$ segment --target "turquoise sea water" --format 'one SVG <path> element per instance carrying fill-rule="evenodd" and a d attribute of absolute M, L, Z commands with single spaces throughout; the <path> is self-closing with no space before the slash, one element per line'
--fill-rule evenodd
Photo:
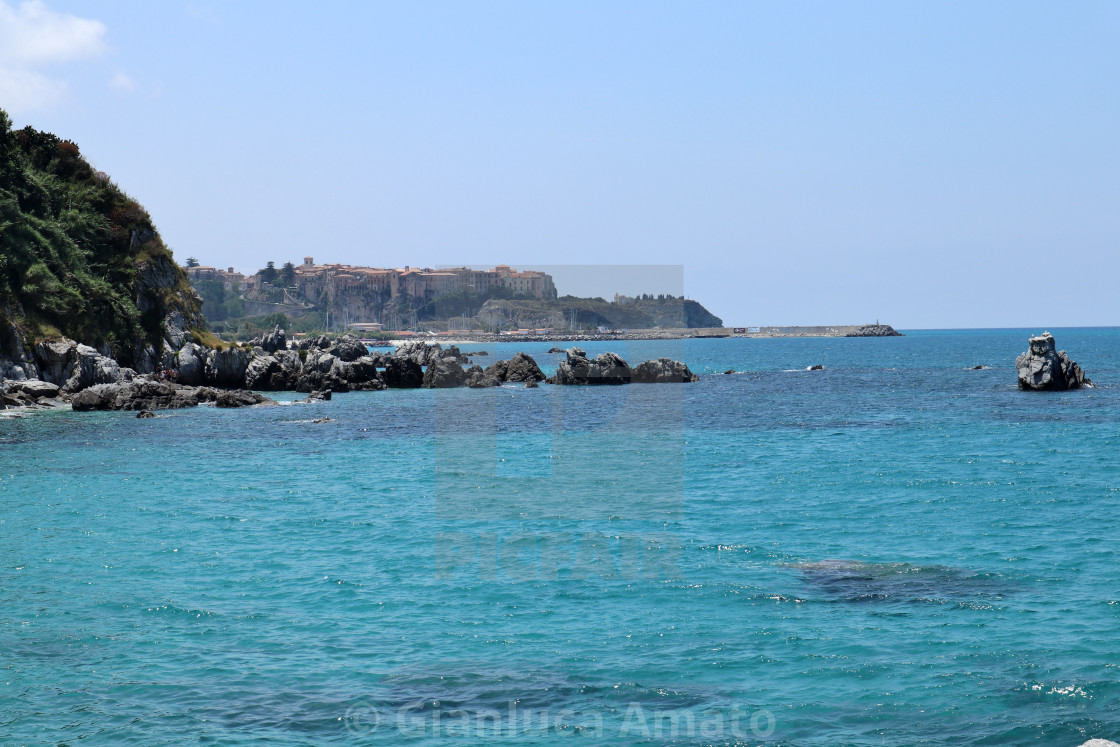
<path fill-rule="evenodd" d="M 241 410 L 192 409 L 141 421 L 127 413 L 50 413 L 0 421 L 0 744 L 482 744 L 1078 745 L 1090 737 L 1120 739 L 1120 329 L 1052 330 L 1101 388 L 1053 395 L 1017 392 L 1013 362 L 1032 330 L 914 332 L 888 339 L 699 340 L 585 345 L 589 352 L 614 349 L 633 363 L 662 354 L 684 360 L 703 378 L 695 385 L 349 393 L 327 403 Z M 558 361 L 545 344 L 486 345 L 490 361 L 525 349 L 548 370 Z"/>

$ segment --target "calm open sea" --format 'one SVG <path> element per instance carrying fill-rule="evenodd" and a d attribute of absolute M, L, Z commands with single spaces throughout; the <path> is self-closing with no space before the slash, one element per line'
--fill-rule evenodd
<path fill-rule="evenodd" d="M 589 353 L 612 349 L 634 363 L 663 354 L 683 360 L 702 376 L 694 385 L 349 393 L 327 403 L 238 410 L 192 409 L 142 421 L 127 413 L 47 413 L 0 421 L 0 744 L 479 744 L 1078 745 L 1090 737 L 1120 738 L 1120 329 L 1051 330 L 1101 388 L 1045 394 L 1017 392 L 1013 362 L 1034 330 L 921 331 L 886 339 L 706 340 L 586 344 Z M 550 373 L 559 359 L 545 344 L 466 345 L 491 352 L 481 364 L 525 349 Z"/>

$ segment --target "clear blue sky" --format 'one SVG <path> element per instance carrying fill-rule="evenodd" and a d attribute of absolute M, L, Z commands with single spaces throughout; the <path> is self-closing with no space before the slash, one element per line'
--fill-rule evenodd
<path fill-rule="evenodd" d="M 683 265 L 684 291 L 733 324 L 859 323 L 877 318 L 900 327 L 1116 325 L 1120 251 L 1120 3 L 481 2 L 477 3 L 81 2 L 0 0 L 0 102 L 16 120 L 74 139 L 90 159 L 147 206 L 177 256 L 244 270 L 300 257 L 365 264 Z M 602 294 L 640 289 L 596 286 L 597 272 L 577 272 L 561 292 Z M 679 292 L 679 279 L 647 290 Z"/>

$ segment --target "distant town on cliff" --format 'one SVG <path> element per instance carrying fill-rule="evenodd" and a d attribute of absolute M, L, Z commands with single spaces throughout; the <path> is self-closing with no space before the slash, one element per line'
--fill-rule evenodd
<path fill-rule="evenodd" d="M 372 334 L 400 331 L 452 332 L 457 331 L 576 331 L 618 329 L 688 329 L 722 327 L 722 321 L 697 302 L 670 295 L 614 296 L 613 300 L 560 295 L 550 273 L 501 265 L 489 269 L 457 268 L 380 268 L 339 264 L 315 264 L 313 257 L 305 257 L 302 264 L 286 263 L 278 268 L 273 261 L 252 275 L 198 264 L 194 257 L 187 260 L 187 274 L 203 301 L 203 312 L 214 328 L 245 332 L 268 327 L 271 322 L 283 319 L 293 330 L 346 329 Z"/>

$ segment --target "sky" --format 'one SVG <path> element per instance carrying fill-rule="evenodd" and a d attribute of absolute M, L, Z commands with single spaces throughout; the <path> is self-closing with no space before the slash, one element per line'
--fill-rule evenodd
<path fill-rule="evenodd" d="M 615 292 L 687 293 L 731 325 L 889 323 L 900 328 L 1117 325 L 1120 240 L 1120 2 L 595 2 L 350 2 L 0 1 L 0 104 L 19 126 L 31 125 L 77 142 L 87 158 L 147 207 L 176 257 L 245 271 L 301 258 L 381 266 L 511 265 L 556 268 L 560 293 L 610 296 Z"/>

